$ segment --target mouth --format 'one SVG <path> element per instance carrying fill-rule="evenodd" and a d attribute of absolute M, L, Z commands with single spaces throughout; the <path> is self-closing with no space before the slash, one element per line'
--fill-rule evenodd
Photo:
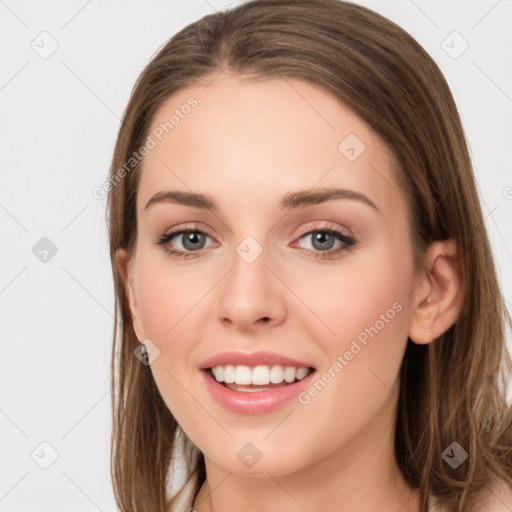
<path fill-rule="evenodd" d="M 228 365 L 218 365 L 203 369 L 208 377 L 224 387 L 233 391 L 246 392 L 258 392 L 269 391 L 290 386 L 304 379 L 316 371 L 314 367 L 299 367 L 279 365 L 258 365 L 254 366 L 242 365 Z"/>
<path fill-rule="evenodd" d="M 276 411 L 293 401 L 312 383 L 316 370 L 311 361 L 295 359 L 282 354 L 265 351 L 248 352 L 238 351 L 232 351 L 215 355 L 200 364 L 199 369 L 206 391 L 222 408 L 235 413 L 245 415 L 261 415 Z"/>

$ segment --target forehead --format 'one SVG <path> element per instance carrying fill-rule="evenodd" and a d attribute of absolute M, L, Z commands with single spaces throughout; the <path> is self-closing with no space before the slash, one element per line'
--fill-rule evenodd
<path fill-rule="evenodd" d="M 164 102 L 153 118 L 149 132 L 155 147 L 144 157 L 138 195 L 139 210 L 143 207 L 152 195 L 167 188 L 221 195 L 230 194 L 239 198 L 244 195 L 263 196 L 270 200 L 292 190 L 316 187 L 341 186 L 367 193 L 383 207 L 391 207 L 399 194 L 393 170 L 394 160 L 387 148 L 369 126 L 351 110 L 321 88 L 303 80 L 291 79 L 250 80 L 233 77 L 216 78 L 211 84 L 196 84 L 180 90 Z"/>

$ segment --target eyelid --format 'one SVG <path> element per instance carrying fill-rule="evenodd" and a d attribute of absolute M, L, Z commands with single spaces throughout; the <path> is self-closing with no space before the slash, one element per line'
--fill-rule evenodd
<path fill-rule="evenodd" d="M 332 230 L 341 231 L 344 236 L 351 238 L 355 238 L 355 236 L 349 228 L 343 225 L 335 223 L 328 221 L 311 221 L 314 223 L 306 228 L 301 228 L 301 233 L 297 236 L 300 237 L 313 231 Z"/>
<path fill-rule="evenodd" d="M 173 234 L 178 233 L 185 231 L 194 231 L 202 232 L 212 238 L 215 238 L 211 234 L 209 229 L 199 222 L 189 222 L 187 223 L 178 225 L 166 230 L 162 236 L 163 237 Z"/>

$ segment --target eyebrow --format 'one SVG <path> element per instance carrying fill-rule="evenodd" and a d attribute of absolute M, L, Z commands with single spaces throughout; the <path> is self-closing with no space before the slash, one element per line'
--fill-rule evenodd
<path fill-rule="evenodd" d="M 279 202 L 279 208 L 282 210 L 290 210 L 320 204 L 330 200 L 341 199 L 355 200 L 367 205 L 379 212 L 379 208 L 365 195 L 359 192 L 347 189 L 335 188 L 318 189 L 290 192 L 284 195 Z M 189 192 L 177 191 L 171 190 L 169 191 L 161 191 L 152 196 L 144 208 L 146 210 L 152 205 L 168 202 L 211 211 L 218 211 L 218 208 L 211 196 Z"/>

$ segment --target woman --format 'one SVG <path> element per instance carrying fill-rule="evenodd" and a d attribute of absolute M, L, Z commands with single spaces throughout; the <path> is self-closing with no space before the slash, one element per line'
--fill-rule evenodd
<path fill-rule="evenodd" d="M 125 113 L 114 154 L 109 183 L 110 245 L 116 292 L 116 326 L 113 351 L 113 426 L 112 472 L 117 501 L 122 511 L 230 510 L 473 511 L 512 507 L 512 415 L 501 380 L 511 368 L 504 337 L 507 314 L 499 289 L 464 135 L 453 97 L 438 67 L 414 39 L 393 23 L 366 8 L 336 0 L 259 0 L 205 17 L 179 31 L 154 57 L 138 79 Z M 185 460 L 186 485 L 179 484 L 179 460 Z M 168 486 L 180 487 L 171 500 Z"/>

